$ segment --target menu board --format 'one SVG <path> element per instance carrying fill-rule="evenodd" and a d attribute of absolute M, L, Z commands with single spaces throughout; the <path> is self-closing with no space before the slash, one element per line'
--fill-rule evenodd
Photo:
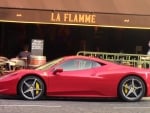
<path fill-rule="evenodd" d="M 31 46 L 31 54 L 34 55 L 43 56 L 43 50 L 44 44 L 44 40 L 38 39 L 32 39 Z"/>

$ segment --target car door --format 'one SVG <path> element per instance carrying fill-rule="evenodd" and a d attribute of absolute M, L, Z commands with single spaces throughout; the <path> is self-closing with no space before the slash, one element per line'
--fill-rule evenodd
<path fill-rule="evenodd" d="M 50 94 L 51 95 L 72 96 L 85 96 L 94 95 L 94 93 L 95 93 L 93 89 L 95 81 L 98 78 L 95 75 L 98 67 L 101 66 L 99 63 L 87 60 L 81 59 L 72 59 L 74 60 L 69 60 L 62 63 L 59 66 L 55 67 L 55 71 L 57 69 L 63 69 L 63 72 L 57 73 L 51 77 L 49 82 L 50 86 L 49 88 Z"/>

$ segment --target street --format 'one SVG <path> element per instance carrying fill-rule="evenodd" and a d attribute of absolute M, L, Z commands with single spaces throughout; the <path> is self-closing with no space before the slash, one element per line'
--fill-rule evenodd
<path fill-rule="evenodd" d="M 133 102 L 127 103 L 129 102 L 123 102 L 119 100 L 111 99 L 97 99 L 99 100 L 91 99 L 57 99 L 48 98 L 40 100 L 35 101 L 23 100 L 22 100 L 18 98 L 6 97 L 0 96 L 0 113 L 149 113 L 150 111 L 150 100 L 149 98 L 145 98 L 143 99 L 139 102 Z"/>

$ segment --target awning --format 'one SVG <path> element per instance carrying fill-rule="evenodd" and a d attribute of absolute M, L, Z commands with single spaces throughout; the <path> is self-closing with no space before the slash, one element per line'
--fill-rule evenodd
<path fill-rule="evenodd" d="M 150 11 L 149 13 L 150 1 L 148 0 L 124 0 L 126 1 L 118 0 L 37 0 L 39 1 L 31 0 L 13 0 L 13 2 L 11 2 L 7 0 L 1 0 L 0 3 L 0 21 L 3 22 L 12 22 L 31 23 L 52 24 L 59 24 L 76 25 L 93 26 L 114 27 L 133 28 L 150 29 Z"/>

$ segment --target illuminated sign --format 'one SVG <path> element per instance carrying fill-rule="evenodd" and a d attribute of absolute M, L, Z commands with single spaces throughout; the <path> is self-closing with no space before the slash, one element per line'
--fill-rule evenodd
<path fill-rule="evenodd" d="M 95 24 L 96 22 L 96 15 L 94 14 L 88 14 L 74 13 L 61 13 L 57 12 L 57 13 L 52 12 L 50 15 L 50 21 L 53 22 L 58 22 L 67 23 L 71 23 L 86 24 Z"/>
<path fill-rule="evenodd" d="M 6 8 L 0 8 L 0 22 L 9 22 L 30 23 L 47 24 L 51 24 L 70 25 L 89 26 L 95 26 L 108 27 L 127 28 L 149 29 L 150 29 L 150 25 L 149 20 L 150 22 L 150 16 L 144 15 L 138 15 L 120 14 L 116 14 L 104 13 L 98 12 L 100 13 L 94 12 L 83 12 L 75 11 L 77 12 L 69 11 L 65 11 L 47 10 L 42 10 L 24 9 L 20 9 L 14 8 L 16 9 Z M 146 21 L 143 21 L 144 20 Z"/>

